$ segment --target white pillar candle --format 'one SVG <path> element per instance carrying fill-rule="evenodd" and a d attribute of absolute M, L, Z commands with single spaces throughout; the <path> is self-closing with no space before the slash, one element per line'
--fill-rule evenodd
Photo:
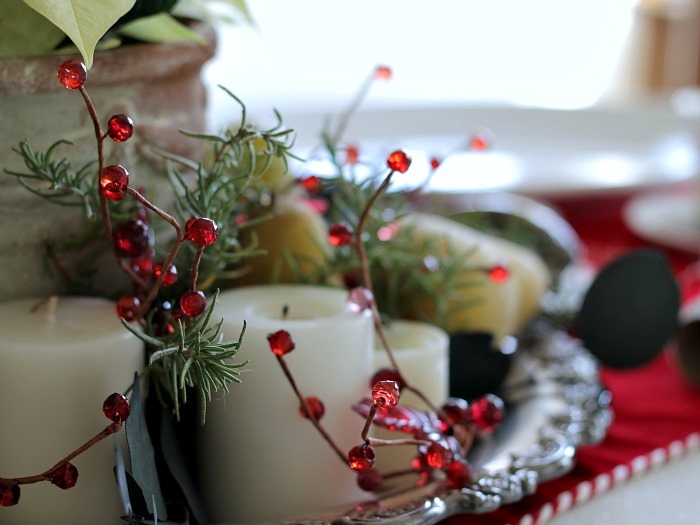
<path fill-rule="evenodd" d="M 120 324 L 112 302 L 95 298 L 60 297 L 47 300 L 24 299 L 0 303 L 0 444 L 0 477 L 22 477 L 42 473 L 110 424 L 102 411 L 103 401 L 114 392 L 124 392 L 132 382 L 134 372 L 142 369 L 144 362 L 143 344 Z M 16 525 L 34 525 L 46 523 L 87 523 L 118 524 L 123 513 L 114 476 L 114 442 L 110 437 L 72 460 L 79 473 L 77 485 L 65 491 L 47 482 L 20 486 L 20 499 L 18 505 L 0 508 L 0 522 Z"/>
<path fill-rule="evenodd" d="M 441 406 L 448 397 L 449 385 L 449 336 L 445 331 L 433 325 L 424 322 L 396 320 L 388 324 L 385 328 L 387 338 L 392 348 L 402 374 L 410 385 L 421 391 L 434 406 Z M 411 459 L 417 455 L 415 445 L 380 447 L 376 449 L 376 467 L 385 472 L 390 472 L 409 469 Z M 374 371 L 391 366 L 389 357 L 378 337 L 375 341 Z M 417 395 L 409 391 L 401 391 L 399 405 L 413 407 L 423 410 L 430 409 Z M 385 439 L 394 439 L 408 437 L 404 433 L 387 431 L 376 427 L 372 435 Z"/>
<path fill-rule="evenodd" d="M 223 331 L 226 339 L 237 339 L 244 319 L 248 323 L 242 346 L 235 361 L 250 360 L 241 375 L 242 383 L 231 387 L 231 394 L 218 397 L 209 405 L 206 424 L 202 427 L 200 454 L 202 493 L 215 522 L 238 523 L 294 516 L 365 499 L 369 496 L 356 486 L 356 476 L 323 439 L 310 422 L 300 416 L 298 401 L 267 341 L 267 335 L 285 329 L 294 337 L 296 348 L 284 357 L 303 396 L 316 396 L 325 404 L 325 413 L 320 422 L 345 454 L 354 446 L 360 444 L 364 420 L 350 408 L 354 403 L 370 395 L 369 381 L 372 373 L 373 325 L 370 312 L 357 313 L 348 306 L 346 292 L 342 290 L 308 286 L 257 286 L 226 291 L 219 296 L 217 315 L 224 318 Z M 282 313 L 285 306 L 290 310 L 284 320 Z"/>

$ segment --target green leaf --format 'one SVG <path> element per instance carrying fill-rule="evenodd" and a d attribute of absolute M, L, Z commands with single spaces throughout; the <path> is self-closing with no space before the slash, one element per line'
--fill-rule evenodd
<path fill-rule="evenodd" d="M 2 12 L 0 16 L 0 56 L 21 56 L 46 54 L 54 50 L 64 38 L 63 32 L 57 27 L 26 4 L 21 0 L 3 0 Z"/>
<path fill-rule="evenodd" d="M 155 513 L 162 518 L 166 518 L 166 509 L 159 482 L 155 461 L 155 453 L 146 422 L 145 411 L 141 394 L 138 374 L 136 374 L 133 385 L 132 394 L 130 400 L 131 412 L 126 421 L 126 435 L 131 461 L 133 477 L 143 492 L 149 512 Z"/>
<path fill-rule="evenodd" d="M 139 40 L 146 42 L 161 43 L 177 41 L 194 41 L 205 46 L 206 40 L 200 35 L 199 35 L 166 13 L 159 13 L 159 14 L 135 20 L 123 26 L 118 30 L 120 34 Z"/>
<path fill-rule="evenodd" d="M 94 50 L 97 43 L 119 18 L 129 11 L 136 0 L 102 0 L 98 2 L 94 0 L 24 0 L 26 4 L 42 15 L 65 33 L 75 44 L 82 55 L 88 69 L 92 66 Z M 37 31 L 34 31 L 30 34 L 35 35 Z"/>

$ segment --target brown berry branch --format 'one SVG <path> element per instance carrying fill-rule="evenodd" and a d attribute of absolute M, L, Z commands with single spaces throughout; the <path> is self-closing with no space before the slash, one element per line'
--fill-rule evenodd
<path fill-rule="evenodd" d="M 106 438 L 118 432 L 122 429 L 125 420 L 130 416 L 130 404 L 126 397 L 118 393 L 113 393 L 103 402 L 103 412 L 112 422 L 90 439 L 64 457 L 50 468 L 39 474 L 21 477 L 8 478 L 0 477 L 0 506 L 11 506 L 18 503 L 20 495 L 19 486 L 41 482 L 48 481 L 62 489 L 72 488 L 76 483 L 78 478 L 78 469 L 70 463 L 75 458 L 82 454 Z"/>

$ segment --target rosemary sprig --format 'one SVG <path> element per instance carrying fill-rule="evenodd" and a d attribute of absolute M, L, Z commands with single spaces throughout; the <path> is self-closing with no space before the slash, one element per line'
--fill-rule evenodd
<path fill-rule="evenodd" d="M 246 328 L 245 321 L 237 341 L 224 341 L 221 330 L 222 320 L 214 326 L 210 324 L 218 296 L 218 291 L 201 319 L 186 323 L 178 320 L 176 332 L 167 338 L 157 338 L 133 326 L 122 319 L 124 326 L 131 332 L 145 342 L 149 349 L 149 359 L 147 372 L 154 381 L 153 385 L 160 395 L 167 394 L 176 416 L 180 418 L 180 405 L 186 403 L 188 388 L 194 388 L 199 397 L 201 423 L 205 423 L 207 403 L 211 401 L 213 393 L 222 390 L 229 392 L 228 384 L 241 382 L 239 368 L 245 366 L 248 362 L 234 363 L 230 361 L 237 353 L 242 343 Z"/>
<path fill-rule="evenodd" d="M 92 219 L 97 205 L 97 193 L 95 172 L 96 168 L 96 161 L 91 161 L 76 170 L 67 158 L 54 159 L 53 155 L 58 147 L 62 145 L 73 145 L 68 140 L 59 140 L 52 144 L 46 152 L 34 151 L 28 140 L 24 139 L 14 151 L 21 156 L 29 172 L 17 172 L 5 169 L 5 173 L 16 177 L 19 183 L 29 191 L 34 194 L 56 204 L 68 206 L 82 206 L 87 219 Z M 48 183 L 48 187 L 42 188 L 37 182 Z"/>

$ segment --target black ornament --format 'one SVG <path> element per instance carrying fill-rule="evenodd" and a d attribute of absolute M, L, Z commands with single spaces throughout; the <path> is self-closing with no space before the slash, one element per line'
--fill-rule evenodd
<path fill-rule="evenodd" d="M 586 294 L 581 308 L 574 322 L 574 328 L 586 347 L 605 365 L 622 369 L 640 366 L 654 359 L 661 351 L 678 328 L 678 314 L 680 306 L 680 292 L 663 253 L 651 250 L 638 250 L 615 260 L 601 270 Z"/>
<path fill-rule="evenodd" d="M 474 332 L 459 332 L 450 337 L 449 390 L 450 396 L 471 400 L 488 393 L 492 393 L 497 391 L 505 378 L 510 368 L 512 356 L 503 353 L 493 346 L 493 337 L 490 333 Z"/>

